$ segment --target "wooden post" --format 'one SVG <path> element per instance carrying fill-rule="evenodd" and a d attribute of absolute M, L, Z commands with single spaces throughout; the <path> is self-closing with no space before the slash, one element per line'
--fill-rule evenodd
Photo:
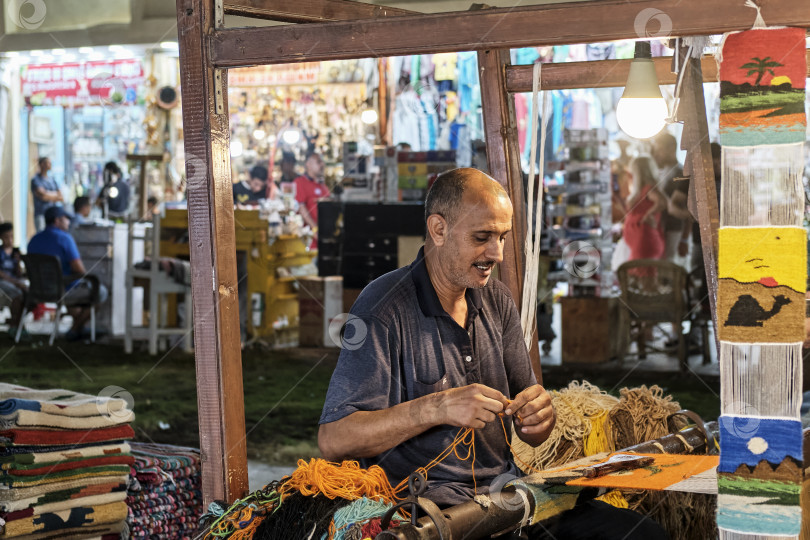
<path fill-rule="evenodd" d="M 500 279 L 506 284 L 519 308 L 522 296 L 525 261 L 524 245 L 527 227 L 523 179 L 513 97 L 506 91 L 506 66 L 511 62 L 508 48 L 478 52 L 479 74 L 489 174 L 505 186 L 513 205 L 513 223 L 512 234 L 508 236 L 504 249 L 504 259 L 499 268 Z M 530 352 L 530 357 L 537 380 L 542 384 L 542 376 L 538 342 L 534 338 Z"/>
<path fill-rule="evenodd" d="M 716 296 L 717 286 L 717 250 L 719 219 L 718 197 L 714 180 L 714 171 L 709 139 L 703 88 L 703 75 L 700 61 L 691 58 L 680 68 L 686 70 L 680 93 L 679 120 L 683 120 L 684 126 L 680 146 L 687 151 L 685 168 L 690 171 L 691 180 L 694 184 L 695 198 L 709 297 L 717 350 L 719 355 L 719 342 L 717 335 Z M 682 59 L 687 52 L 682 47 Z"/>
<path fill-rule="evenodd" d="M 207 46 L 203 46 L 203 37 L 221 23 L 221 6 L 218 14 L 214 0 L 177 0 L 177 10 L 186 164 L 193 307 L 200 441 L 202 456 L 203 498 L 206 505 L 217 498 L 230 502 L 247 494 L 248 486 L 236 268 L 235 234 L 230 173 L 227 91 L 227 71 L 213 69 Z"/>

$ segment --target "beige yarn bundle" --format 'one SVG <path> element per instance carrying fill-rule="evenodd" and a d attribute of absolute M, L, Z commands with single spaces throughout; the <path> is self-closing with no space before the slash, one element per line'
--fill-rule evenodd
<path fill-rule="evenodd" d="M 532 448 L 513 434 L 512 447 L 517 463 L 522 467 L 521 462 L 529 465 L 534 469 L 540 470 L 563 464 L 584 456 L 583 444 L 592 427 L 592 420 L 610 410 L 619 403 L 619 400 L 586 381 L 581 382 L 573 381 L 567 387 L 559 391 L 551 390 L 550 393 L 556 416 L 556 425 L 548 439 L 537 448 Z"/>

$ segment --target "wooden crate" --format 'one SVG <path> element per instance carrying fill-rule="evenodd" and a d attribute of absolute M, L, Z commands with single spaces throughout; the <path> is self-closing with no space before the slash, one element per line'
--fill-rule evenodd
<path fill-rule="evenodd" d="M 617 356 L 618 344 L 618 302 L 616 298 L 579 298 L 563 297 L 561 301 L 562 331 L 561 341 L 562 357 L 562 363 L 598 363 L 605 362 Z"/>

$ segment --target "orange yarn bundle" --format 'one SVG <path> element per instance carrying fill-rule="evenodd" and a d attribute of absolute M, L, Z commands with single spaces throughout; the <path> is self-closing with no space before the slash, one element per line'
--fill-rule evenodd
<path fill-rule="evenodd" d="M 297 491 L 306 496 L 313 496 L 319 493 L 330 499 L 341 498 L 351 501 L 356 500 L 364 496 L 371 498 L 381 498 L 387 503 L 394 502 L 396 495 L 389 482 L 385 473 L 381 467 L 374 465 L 366 469 L 361 468 L 357 461 L 345 461 L 339 464 L 321 459 L 313 459 L 308 463 L 302 459 L 298 461 L 298 467 L 279 489 L 282 499 L 292 491 Z"/>
<path fill-rule="evenodd" d="M 398 499 L 402 499 L 399 494 L 408 488 L 408 478 L 404 479 L 396 487 L 392 487 L 383 469 L 375 464 L 364 470 L 357 461 L 344 461 L 340 464 L 313 458 L 308 462 L 302 459 L 297 462 L 298 468 L 284 481 L 278 491 L 282 498 L 295 490 L 306 496 L 321 494 L 330 499 L 341 498 L 352 501 L 365 497 L 380 499 L 387 503 L 393 503 Z M 470 428 L 461 428 L 448 447 L 429 463 L 416 471 L 427 477 L 428 471 L 452 454 L 462 461 L 472 458 L 472 469 L 474 478 L 475 447 L 474 430 Z M 467 446 L 466 456 L 460 453 L 459 446 Z"/>

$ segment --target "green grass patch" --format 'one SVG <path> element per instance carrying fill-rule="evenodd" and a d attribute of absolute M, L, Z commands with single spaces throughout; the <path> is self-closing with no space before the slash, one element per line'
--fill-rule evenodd
<path fill-rule="evenodd" d="M 762 109 L 782 107 L 793 104 L 803 104 L 805 97 L 804 90 L 794 90 L 787 93 L 775 93 L 755 94 L 737 95 L 725 96 L 721 98 L 721 112 L 730 112 Z"/>
<path fill-rule="evenodd" d="M 199 448 L 196 381 L 194 356 L 177 351 L 152 357 L 144 352 L 126 356 L 118 345 L 93 345 L 56 343 L 54 347 L 40 346 L 15 346 L 4 338 L 0 343 L 0 381 L 36 388 L 50 388 L 59 387 L 95 395 L 108 386 L 118 386 L 132 394 L 136 418 L 132 425 L 138 440 L 194 446 Z M 283 465 L 294 464 L 297 457 L 318 456 L 316 440 L 317 424 L 336 357 L 335 352 L 315 351 L 305 355 L 295 351 L 274 351 L 251 349 L 243 353 L 243 382 L 245 394 L 245 419 L 249 457 Z"/>
<path fill-rule="evenodd" d="M 800 485 L 797 483 L 790 483 L 749 478 L 743 478 L 718 474 L 718 493 L 723 494 L 756 497 L 769 497 L 769 500 L 760 504 L 799 505 Z"/>

